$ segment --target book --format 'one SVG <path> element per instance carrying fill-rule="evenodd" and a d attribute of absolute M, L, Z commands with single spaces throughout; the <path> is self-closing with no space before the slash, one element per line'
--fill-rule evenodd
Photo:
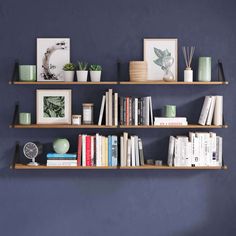
<path fill-rule="evenodd" d="M 112 145 L 111 143 L 112 147 L 112 166 L 117 166 L 118 164 L 118 145 L 117 147 L 118 143 L 117 136 L 113 135 L 112 136 Z"/>
<path fill-rule="evenodd" d="M 77 160 L 47 160 L 47 166 L 77 166 Z"/>
<path fill-rule="evenodd" d="M 102 166 L 101 161 L 101 137 L 97 132 L 96 137 L 96 166 Z"/>
<path fill-rule="evenodd" d="M 150 109 L 149 109 L 150 107 L 149 102 L 149 98 L 151 97 L 144 97 L 144 125 L 150 125 Z"/>
<path fill-rule="evenodd" d="M 81 166 L 81 162 L 82 150 L 82 136 L 81 133 L 78 137 L 78 146 L 77 161 L 77 166 Z"/>
<path fill-rule="evenodd" d="M 213 120 L 214 125 L 219 125 L 217 126 L 223 125 L 223 96 L 215 96 L 216 100 L 215 101 L 214 119 Z"/>
<path fill-rule="evenodd" d="M 128 139 L 127 148 L 127 166 L 131 166 L 131 139 Z"/>
<path fill-rule="evenodd" d="M 106 92 L 105 95 L 105 102 L 106 100 L 105 105 L 105 112 L 106 110 L 105 119 L 105 125 L 108 126 L 109 124 L 109 92 Z"/>
<path fill-rule="evenodd" d="M 168 155 L 168 162 L 167 160 L 168 166 L 173 166 L 174 152 L 175 143 L 175 139 L 174 136 L 170 136 L 169 138 L 169 142 Z"/>
<path fill-rule="evenodd" d="M 114 90 L 110 89 L 108 91 L 108 101 L 109 99 L 108 106 L 108 125 L 111 126 L 113 125 L 113 100 L 112 91 Z"/>
<path fill-rule="evenodd" d="M 135 149 L 135 141 L 134 136 L 131 136 L 131 166 L 136 166 Z"/>
<path fill-rule="evenodd" d="M 120 125 L 124 125 L 124 100 L 123 102 L 124 98 L 122 97 L 119 98 L 120 104 L 120 115 L 119 119 L 120 121 Z"/>
<path fill-rule="evenodd" d="M 117 126 L 118 124 L 118 93 L 114 93 L 114 125 Z"/>
<path fill-rule="evenodd" d="M 127 151 L 128 139 L 128 134 L 129 133 L 125 132 L 123 134 L 124 140 L 123 138 L 124 143 L 123 148 L 123 166 L 126 166 L 127 164 L 127 153 L 128 149 Z"/>
<path fill-rule="evenodd" d="M 151 125 L 154 125 L 153 112 L 152 99 L 150 95 L 149 97 L 150 111 L 150 112 Z"/>
<path fill-rule="evenodd" d="M 215 108 L 215 104 L 216 98 L 215 96 L 212 96 L 211 105 L 210 106 L 209 113 L 207 118 L 206 125 L 211 125 L 212 124 L 213 116 Z"/>
<path fill-rule="evenodd" d="M 103 95 L 101 105 L 100 112 L 99 116 L 98 125 L 102 125 L 102 121 L 104 112 L 104 109 L 106 101 L 106 97 L 107 96 Z"/>
<path fill-rule="evenodd" d="M 48 153 L 47 156 L 48 159 L 53 158 L 59 158 L 57 159 L 64 158 L 77 158 L 77 155 L 75 154 L 71 154 L 67 153 L 63 154 L 53 153 Z"/>
<path fill-rule="evenodd" d="M 86 138 L 86 166 L 91 166 L 91 136 L 87 135 Z"/>
<path fill-rule="evenodd" d="M 205 125 L 206 123 L 207 117 L 209 113 L 210 107 L 211 106 L 212 96 L 205 96 L 204 102 L 202 108 L 198 123 L 201 125 Z"/>
<path fill-rule="evenodd" d="M 125 166 L 124 163 L 124 138 L 122 135 L 120 138 L 120 166 Z"/>
<path fill-rule="evenodd" d="M 187 118 L 185 117 L 177 117 L 173 118 L 159 117 L 155 117 L 154 120 L 154 125 L 172 125 L 174 126 L 181 125 L 179 126 L 184 125 L 188 125 Z"/>
<path fill-rule="evenodd" d="M 141 138 L 138 138 L 138 143 L 139 151 L 140 161 L 140 165 L 144 166 L 142 165 L 146 164 L 144 162 L 144 158 L 143 147 Z"/>
<path fill-rule="evenodd" d="M 135 164 L 136 166 L 140 166 L 140 159 L 139 155 L 138 140 L 138 136 L 134 136 L 134 141 L 135 155 Z"/>
<path fill-rule="evenodd" d="M 134 125 L 137 126 L 138 124 L 138 98 L 135 98 L 134 101 Z"/>
<path fill-rule="evenodd" d="M 82 135 L 82 166 L 86 166 L 86 135 Z"/>
<path fill-rule="evenodd" d="M 112 166 L 112 136 L 109 135 L 108 138 L 108 166 Z"/>

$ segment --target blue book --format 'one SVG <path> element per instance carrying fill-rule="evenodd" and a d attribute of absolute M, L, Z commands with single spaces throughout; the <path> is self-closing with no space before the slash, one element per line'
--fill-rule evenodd
<path fill-rule="evenodd" d="M 112 139 L 112 166 L 117 166 L 118 164 L 118 149 L 117 136 L 114 136 L 113 134 Z"/>
<path fill-rule="evenodd" d="M 108 138 L 108 166 L 112 166 L 112 136 L 109 135 Z"/>
<path fill-rule="evenodd" d="M 50 153 L 48 153 L 47 156 L 47 158 L 75 158 L 78 156 L 75 154 L 66 154 L 68 153 L 64 154 Z"/>

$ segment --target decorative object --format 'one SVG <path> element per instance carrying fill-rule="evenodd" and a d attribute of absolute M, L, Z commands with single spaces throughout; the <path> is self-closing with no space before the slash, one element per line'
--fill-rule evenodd
<path fill-rule="evenodd" d="M 87 67 L 88 69 L 88 64 L 85 62 L 78 62 L 77 71 L 76 70 L 77 77 L 77 81 L 80 82 L 86 82 L 88 77 L 88 72 Z"/>
<path fill-rule="evenodd" d="M 101 78 L 101 74 L 102 68 L 100 65 L 94 65 L 96 64 L 90 66 L 90 78 L 92 82 L 100 82 Z"/>
<path fill-rule="evenodd" d="M 195 48 L 196 47 L 191 46 L 191 48 L 187 47 L 183 46 L 185 47 L 182 47 L 184 57 L 186 66 L 186 69 L 184 71 L 184 82 L 193 82 L 193 70 L 191 68 L 192 59 L 194 54 Z"/>
<path fill-rule="evenodd" d="M 198 81 L 207 82 L 211 81 L 211 57 L 199 57 L 198 70 Z"/>
<path fill-rule="evenodd" d="M 162 166 L 162 160 L 155 160 L 155 165 L 158 166 Z"/>
<path fill-rule="evenodd" d="M 139 81 L 146 81 L 147 79 L 147 62 L 145 61 L 130 61 L 129 64 L 129 69 L 130 81 L 138 82 Z"/>
<path fill-rule="evenodd" d="M 148 69 L 147 76 L 148 80 L 163 80 L 168 82 L 169 81 L 177 81 L 177 72 L 178 62 L 177 64 L 178 56 L 177 52 L 178 48 L 178 44 L 177 39 L 144 39 L 144 61 L 146 61 L 148 65 Z"/>
<path fill-rule="evenodd" d="M 176 117 L 176 106 L 174 105 L 166 105 L 164 108 L 164 116 L 168 118 L 172 118 Z"/>
<path fill-rule="evenodd" d="M 19 81 L 30 82 L 36 81 L 36 65 L 19 65 Z"/>
<path fill-rule="evenodd" d="M 31 123 L 31 113 L 19 113 L 19 124 L 22 125 L 30 125 Z"/>
<path fill-rule="evenodd" d="M 71 90 L 37 90 L 37 124 L 71 124 Z"/>
<path fill-rule="evenodd" d="M 72 124 L 75 125 L 81 125 L 81 115 L 72 115 Z"/>
<path fill-rule="evenodd" d="M 31 162 L 27 164 L 31 166 L 37 166 L 39 165 L 35 160 L 36 157 L 42 154 L 43 150 L 43 145 L 41 143 L 37 142 L 28 142 L 24 145 L 23 150 L 23 152 L 25 157 L 31 160 Z"/>
<path fill-rule="evenodd" d="M 154 165 L 154 160 L 152 159 L 147 159 L 146 162 L 147 165 Z"/>
<path fill-rule="evenodd" d="M 70 39 L 68 38 L 38 38 L 37 41 L 37 81 L 64 81 L 63 68 L 64 65 L 70 62 Z"/>
<path fill-rule="evenodd" d="M 63 68 L 64 74 L 64 81 L 71 82 L 75 81 L 74 80 L 75 68 L 74 64 L 70 63 L 66 63 L 68 64 L 65 64 Z"/>
<path fill-rule="evenodd" d="M 90 103 L 84 103 L 83 106 L 83 124 L 85 124 L 89 125 L 93 124 L 93 112 L 94 104 Z"/>
<path fill-rule="evenodd" d="M 56 153 L 59 154 L 64 154 L 68 152 L 70 147 L 70 145 L 69 141 L 65 138 L 59 138 L 55 140 L 54 140 L 53 144 L 53 148 Z"/>

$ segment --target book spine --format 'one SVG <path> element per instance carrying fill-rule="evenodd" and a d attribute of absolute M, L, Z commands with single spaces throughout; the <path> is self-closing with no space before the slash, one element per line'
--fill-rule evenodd
<path fill-rule="evenodd" d="M 104 100 L 106 100 L 105 107 L 106 112 L 105 119 L 105 125 L 108 126 L 109 124 L 109 116 L 108 118 L 109 114 L 109 94 L 107 91 L 105 94 L 106 99 Z"/>
<path fill-rule="evenodd" d="M 223 96 L 216 96 L 215 108 L 214 115 L 214 125 L 223 125 Z"/>
<path fill-rule="evenodd" d="M 138 142 L 138 136 L 134 136 L 135 148 L 135 162 L 136 166 L 140 166 L 140 159 L 139 155 Z"/>
<path fill-rule="evenodd" d="M 137 127 L 138 123 L 138 98 L 135 98 L 134 101 L 134 125 L 136 125 Z"/>
<path fill-rule="evenodd" d="M 154 125 L 153 112 L 152 99 L 151 95 L 149 98 L 150 109 L 150 113 L 151 125 Z"/>
<path fill-rule="evenodd" d="M 95 155 L 94 148 L 94 136 L 91 136 L 91 166 L 95 166 L 95 162 L 94 153 Z"/>
<path fill-rule="evenodd" d="M 108 136 L 108 166 L 112 166 L 112 136 Z"/>
<path fill-rule="evenodd" d="M 124 119 L 124 125 L 127 125 L 127 112 L 126 101 L 126 97 L 124 97 L 123 101 L 123 105 L 124 113 L 123 115 Z"/>
<path fill-rule="evenodd" d="M 91 136 L 87 135 L 89 136 L 86 136 L 86 166 L 91 166 Z"/>
<path fill-rule="evenodd" d="M 117 126 L 118 124 L 118 93 L 114 93 L 114 125 Z"/>
<path fill-rule="evenodd" d="M 206 96 L 204 100 L 203 106 L 201 112 L 198 123 L 202 125 L 205 125 L 206 123 L 207 117 L 209 113 L 209 110 L 211 105 L 212 97 L 210 96 Z"/>
<path fill-rule="evenodd" d="M 142 99 L 138 98 L 138 125 L 141 125 L 141 100 Z"/>
<path fill-rule="evenodd" d="M 139 149 L 140 163 L 143 167 L 144 163 L 145 165 L 144 160 L 143 146 L 142 141 L 140 137 L 138 140 Z"/>
<path fill-rule="evenodd" d="M 135 155 L 135 143 L 134 136 L 131 136 L 131 166 L 136 166 Z"/>
<path fill-rule="evenodd" d="M 122 135 L 120 138 L 120 164 L 119 162 L 120 166 L 124 166 L 124 138 Z"/>
<path fill-rule="evenodd" d="M 120 125 L 124 125 L 124 101 L 123 103 L 124 98 L 122 97 L 119 98 L 120 104 Z"/>
<path fill-rule="evenodd" d="M 143 125 L 144 125 L 144 100 L 145 99 L 141 98 L 140 109 L 140 124 Z"/>
<path fill-rule="evenodd" d="M 96 140 L 95 138 L 96 142 L 96 166 L 101 166 L 101 161 L 100 148 L 101 150 L 100 137 L 98 133 L 96 135 Z"/>
<path fill-rule="evenodd" d="M 128 139 L 127 144 L 127 166 L 131 166 L 131 139 Z"/>
<path fill-rule="evenodd" d="M 109 106 L 108 113 L 109 111 L 108 120 L 109 118 L 108 125 L 111 126 L 112 126 L 113 116 L 113 100 L 112 93 L 112 89 L 110 89 L 108 90 L 109 98 Z"/>
<path fill-rule="evenodd" d="M 82 166 L 86 166 L 86 135 L 82 135 Z"/>
<path fill-rule="evenodd" d="M 105 166 L 108 166 L 108 153 L 109 155 L 108 150 L 108 137 L 105 137 Z"/>
<path fill-rule="evenodd" d="M 112 166 L 117 166 L 117 162 L 118 154 L 117 150 L 118 152 L 117 148 L 118 150 L 117 145 L 117 136 L 112 135 L 111 139 L 112 141 L 111 140 L 112 158 Z"/>
<path fill-rule="evenodd" d="M 106 150 L 105 137 L 103 136 L 101 136 L 101 140 L 102 144 L 101 143 L 102 149 L 101 154 L 102 152 L 101 157 L 101 164 L 102 166 L 106 166 Z"/>
<path fill-rule="evenodd" d="M 75 158 L 78 156 L 75 154 L 67 154 L 69 153 L 64 154 L 50 153 L 48 153 L 47 156 L 47 158 Z"/>
<path fill-rule="evenodd" d="M 149 105 L 150 107 L 149 102 L 149 97 L 145 97 L 144 100 L 145 105 L 145 109 L 144 113 L 145 111 L 144 115 L 145 119 L 144 118 L 145 122 L 144 124 L 149 126 L 150 122 Z"/>
<path fill-rule="evenodd" d="M 124 135 L 124 139 L 123 150 L 124 150 L 123 157 L 124 162 L 123 163 L 125 167 L 127 164 L 127 151 L 128 137 L 128 133 L 126 132 L 124 132 L 123 137 Z"/>
<path fill-rule="evenodd" d="M 132 112 L 132 99 L 130 96 L 129 101 L 129 125 L 132 125 L 132 121 L 133 117 Z"/>
<path fill-rule="evenodd" d="M 82 147 L 82 136 L 81 133 L 78 137 L 78 147 L 77 162 L 77 166 L 81 166 L 81 161 Z"/>
<path fill-rule="evenodd" d="M 128 127 L 129 123 L 129 116 L 130 118 L 129 113 L 129 97 L 126 97 L 126 124 Z"/>
<path fill-rule="evenodd" d="M 102 123 L 103 116 L 104 112 L 104 108 L 106 100 L 106 96 L 104 95 L 103 94 L 101 105 L 99 117 L 98 125 L 101 125 Z"/>
<path fill-rule="evenodd" d="M 173 166 L 174 151 L 175 138 L 172 136 L 170 136 L 169 141 L 168 156 L 168 166 Z"/>
<path fill-rule="evenodd" d="M 216 97 L 214 96 L 212 96 L 212 99 L 210 107 L 209 112 L 206 123 L 206 125 L 211 125 L 212 123 L 213 117 L 215 106 Z"/>

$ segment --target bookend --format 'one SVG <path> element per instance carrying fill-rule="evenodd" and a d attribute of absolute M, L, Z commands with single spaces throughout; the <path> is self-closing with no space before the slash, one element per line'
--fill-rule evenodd
<path fill-rule="evenodd" d="M 20 154 L 20 147 L 19 142 L 16 142 L 14 154 L 11 167 L 13 168 L 11 169 L 15 169 L 16 162 L 17 164 L 19 162 Z"/>
<path fill-rule="evenodd" d="M 16 102 L 14 111 L 13 115 L 12 124 L 13 129 L 14 128 L 16 124 L 17 125 L 18 124 L 19 110 L 19 102 Z"/>
<path fill-rule="evenodd" d="M 12 84 L 16 81 L 20 80 L 19 79 L 19 61 L 17 60 L 15 60 L 15 62 L 12 76 L 11 81 Z"/>
<path fill-rule="evenodd" d="M 120 60 L 117 60 L 117 79 L 118 85 L 120 83 L 121 79 L 121 64 Z"/>
<path fill-rule="evenodd" d="M 218 81 L 226 82 L 225 81 L 225 77 L 224 72 L 223 65 L 221 61 L 222 60 L 218 60 Z"/>

